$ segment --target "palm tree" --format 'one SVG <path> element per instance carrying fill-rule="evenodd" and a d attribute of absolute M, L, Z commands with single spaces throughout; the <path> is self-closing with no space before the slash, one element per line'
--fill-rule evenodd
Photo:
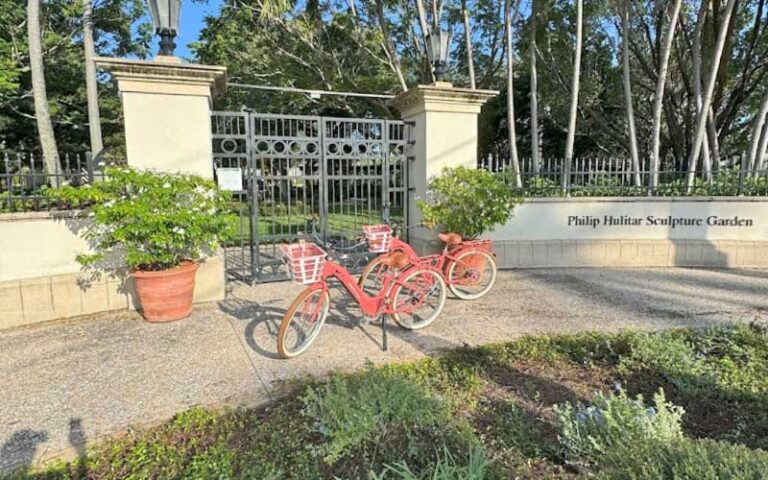
<path fill-rule="evenodd" d="M 729 29 L 730 19 L 735 6 L 736 0 L 729 0 L 724 13 L 722 13 L 722 20 L 719 31 L 710 73 L 702 101 L 702 109 L 698 110 L 697 121 L 692 148 L 688 161 L 688 169 L 686 179 L 686 186 L 689 190 L 693 185 L 697 163 L 705 133 L 708 116 L 711 105 L 721 59 L 726 39 Z"/>
<path fill-rule="evenodd" d="M 85 72 L 87 103 L 89 126 L 90 142 L 92 154 L 97 158 L 101 155 L 103 148 L 103 144 L 98 101 L 97 81 L 96 74 L 96 67 L 94 62 L 95 52 L 93 29 L 93 9 L 92 0 L 85 0 L 84 5 L 83 22 L 85 65 Z"/>
<path fill-rule="evenodd" d="M 576 25 L 577 29 L 576 33 L 574 62 L 572 84 L 572 91 L 568 130 L 567 134 L 565 155 L 566 171 L 567 172 L 573 157 L 573 154 L 578 106 L 578 100 L 580 84 L 581 54 L 582 46 L 583 24 L 583 0 L 576 0 Z M 564 181 L 568 180 L 564 176 Z"/>
<path fill-rule="evenodd" d="M 629 138 L 629 143 L 632 166 L 634 173 L 633 178 L 635 186 L 641 186 L 640 165 L 633 105 L 631 83 L 630 58 L 630 53 L 629 38 L 630 34 L 629 21 L 629 6 L 625 4 L 622 0 L 619 0 L 619 5 L 622 24 L 622 42 L 623 64 L 623 79 L 627 118 Z"/>
<path fill-rule="evenodd" d="M 675 0 L 668 29 L 664 37 L 657 83 L 654 99 L 653 114 L 652 141 L 652 150 L 650 184 L 652 190 L 658 185 L 659 177 L 660 158 L 659 157 L 662 104 L 666 84 L 670 53 L 681 8 L 682 0 Z"/>
<path fill-rule="evenodd" d="M 507 71 L 507 105 L 508 113 L 507 117 L 508 127 L 508 138 L 510 150 L 510 159 L 515 177 L 515 184 L 517 188 L 522 188 L 522 182 L 516 142 L 514 105 L 513 70 L 512 35 L 512 23 L 511 0 L 505 0 L 505 11 L 504 15 L 505 19 L 506 53 Z"/>
<path fill-rule="evenodd" d="M 531 0 L 530 29 L 530 103 L 531 129 L 531 147 L 533 170 L 537 176 L 540 171 L 539 121 L 538 114 L 538 88 L 537 65 L 537 21 L 537 17 L 536 0 Z"/>
<path fill-rule="evenodd" d="M 36 122 L 46 171 L 51 177 L 51 181 L 54 186 L 59 186 L 58 178 L 54 176 L 59 170 L 58 152 L 51 119 L 48 107 L 47 91 L 45 82 L 40 19 L 40 0 L 28 0 L 27 11 L 27 21 L 30 65 Z"/>

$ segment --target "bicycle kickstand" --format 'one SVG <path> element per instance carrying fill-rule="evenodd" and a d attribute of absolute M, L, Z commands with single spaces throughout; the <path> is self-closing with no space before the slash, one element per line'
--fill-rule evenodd
<path fill-rule="evenodd" d="M 388 351 L 387 325 L 387 320 L 386 322 L 387 317 L 383 314 L 381 318 L 382 338 L 382 350 L 384 351 Z"/>

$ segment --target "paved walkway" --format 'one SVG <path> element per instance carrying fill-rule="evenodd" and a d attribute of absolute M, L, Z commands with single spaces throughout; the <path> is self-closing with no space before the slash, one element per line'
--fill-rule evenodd
<path fill-rule="evenodd" d="M 381 362 L 413 358 L 445 348 L 509 340 L 528 333 L 703 326 L 732 321 L 768 321 L 768 271 L 672 269 L 564 269 L 556 270 L 525 270 L 501 273 L 496 288 L 488 298 L 477 302 L 449 301 L 442 317 L 425 331 L 408 332 L 392 327 L 389 352 L 379 350 L 380 330 L 376 326 L 351 327 L 359 312 L 344 303 L 342 293 L 336 292 L 332 316 L 317 341 L 304 355 L 290 361 L 277 360 L 274 337 L 284 310 L 301 287 L 288 283 L 235 287 L 228 301 L 198 308 L 190 319 L 166 325 L 151 325 L 130 314 L 113 315 L 4 332 L 0 332 L 0 470 L 14 466 L 34 464 L 65 451 L 82 453 L 85 444 L 128 427 L 160 421 L 192 405 L 253 404 L 278 395 L 280 381 L 292 377 L 360 367 L 367 360 Z"/>

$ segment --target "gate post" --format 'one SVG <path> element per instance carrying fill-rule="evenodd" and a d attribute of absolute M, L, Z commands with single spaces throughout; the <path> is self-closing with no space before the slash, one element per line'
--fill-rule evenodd
<path fill-rule="evenodd" d="M 411 190 L 408 203 L 408 218 L 411 225 L 421 222 L 421 213 L 416 204 L 416 200 L 426 198 L 428 181 L 432 177 L 438 175 L 443 168 L 462 166 L 478 168 L 478 118 L 482 105 L 494 96 L 498 95 L 498 91 L 457 88 L 446 82 L 436 82 L 430 85 L 419 85 L 399 95 L 392 101 L 393 105 L 401 114 L 401 119 L 411 124 L 408 170 L 409 186 Z M 416 228 L 411 231 L 409 240 L 419 254 L 430 253 L 440 247 L 433 232 L 422 228 Z"/>
<path fill-rule="evenodd" d="M 226 67 L 184 64 L 177 57 L 158 57 L 152 61 L 144 61 L 102 57 L 96 59 L 97 65 L 111 73 L 116 79 L 123 105 L 127 163 L 138 168 L 149 168 L 161 171 L 193 173 L 206 178 L 213 178 L 213 170 L 210 110 L 212 96 L 226 90 Z"/>

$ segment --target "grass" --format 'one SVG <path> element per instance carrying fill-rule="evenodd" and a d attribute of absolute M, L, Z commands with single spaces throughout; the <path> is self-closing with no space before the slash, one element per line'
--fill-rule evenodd
<path fill-rule="evenodd" d="M 355 374 L 333 376 L 326 382 L 297 385 L 293 395 L 256 409 L 187 410 L 161 426 L 126 434 L 98 446 L 89 457 L 35 471 L 19 471 L 8 478 L 19 479 L 119 478 L 392 479 L 454 479 L 709 478 L 761 479 L 768 465 L 768 330 L 757 325 L 653 333 L 591 334 L 528 337 L 516 342 L 461 349 L 414 362 L 369 367 Z M 657 415 L 667 408 L 676 414 L 658 418 L 656 428 L 644 418 L 646 410 Z M 600 439 L 599 455 L 583 445 L 597 445 L 595 438 Z M 580 420 L 586 413 L 593 421 L 588 429 Z M 623 442 L 625 428 L 637 440 Z M 666 398 L 657 397 L 661 388 Z"/>
<path fill-rule="evenodd" d="M 313 210 L 309 208 L 305 210 L 301 203 L 290 205 L 290 215 L 288 206 L 284 204 L 271 205 L 263 208 L 258 219 L 258 236 L 281 236 L 294 237 L 300 234 L 307 234 L 310 230 L 309 222 L 313 217 Z M 362 234 L 362 226 L 381 223 L 381 212 L 377 209 L 370 209 L 352 204 L 331 204 L 327 218 L 329 232 L 336 234 L 350 234 L 356 236 Z M 232 220 L 237 240 L 246 240 L 250 238 L 251 219 L 247 206 L 242 204 L 232 203 Z M 392 219 L 396 222 L 402 218 L 402 209 L 393 209 L 390 213 Z"/>

